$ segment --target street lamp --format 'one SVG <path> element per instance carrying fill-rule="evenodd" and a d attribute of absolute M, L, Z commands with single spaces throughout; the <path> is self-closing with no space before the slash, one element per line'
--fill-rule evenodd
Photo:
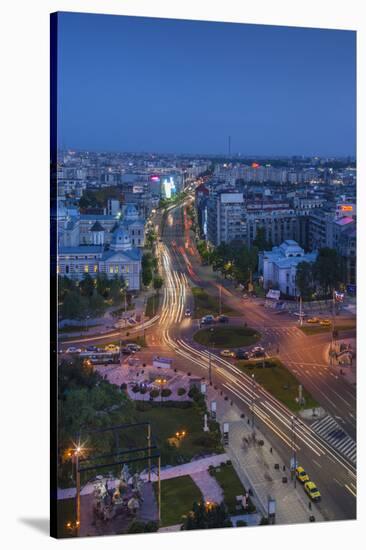
<path fill-rule="evenodd" d="M 212 372 L 211 355 L 211 346 L 209 349 L 209 384 L 212 385 Z M 210 329 L 211 337 L 212 337 L 214 330 L 212 326 Z M 214 342 L 210 342 L 210 344 L 214 345 Z M 211 338 L 210 339 L 211 341 Z"/>
<path fill-rule="evenodd" d="M 291 419 L 292 439 L 292 459 L 293 465 L 292 469 L 294 478 L 294 488 L 296 488 L 296 466 L 297 468 L 296 461 L 296 443 L 295 422 L 295 418 L 292 414 Z"/>
<path fill-rule="evenodd" d="M 255 376 L 253 372 L 252 377 L 252 405 L 251 409 L 252 415 L 252 429 L 254 435 L 254 410 L 255 392 Z"/>

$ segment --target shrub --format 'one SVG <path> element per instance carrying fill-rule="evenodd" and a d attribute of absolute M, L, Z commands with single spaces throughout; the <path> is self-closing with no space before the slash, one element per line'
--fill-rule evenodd
<path fill-rule="evenodd" d="M 158 529 L 158 523 L 155 521 L 150 521 L 146 522 L 146 523 L 142 521 L 134 520 L 129 527 L 127 531 L 127 533 L 141 533 L 156 532 Z"/>
<path fill-rule="evenodd" d="M 134 385 L 132 389 L 133 393 L 139 393 L 140 391 L 140 387 L 138 385 Z"/>
<path fill-rule="evenodd" d="M 182 387 L 180 388 L 178 388 L 177 393 L 178 396 L 182 396 L 186 394 L 186 389 Z"/>
<path fill-rule="evenodd" d="M 212 449 L 216 447 L 217 443 L 216 438 L 211 435 L 213 434 L 208 433 L 204 433 L 193 440 L 193 444 L 199 446 Z"/>
<path fill-rule="evenodd" d="M 236 523 L 236 527 L 242 527 L 247 526 L 247 522 L 243 520 L 238 520 Z"/>
<path fill-rule="evenodd" d="M 172 393 L 172 391 L 168 388 L 164 388 L 163 390 L 162 388 L 161 395 L 163 397 L 169 397 Z"/>
<path fill-rule="evenodd" d="M 145 523 L 141 521 L 134 520 L 129 527 L 127 531 L 129 533 L 143 533 L 145 529 Z"/>
<path fill-rule="evenodd" d="M 140 393 L 143 395 L 146 394 L 147 390 L 144 386 L 143 388 L 140 389 Z"/>
<path fill-rule="evenodd" d="M 159 390 L 155 389 L 152 389 L 150 392 L 150 397 L 154 399 L 155 398 L 159 396 Z"/>
<path fill-rule="evenodd" d="M 126 390 L 127 389 L 127 385 L 126 383 L 122 383 L 120 386 L 121 391 L 122 390 Z"/>
<path fill-rule="evenodd" d="M 269 525 L 269 521 L 268 518 L 267 518 L 263 516 L 261 519 L 260 523 L 258 524 L 261 525 Z"/>

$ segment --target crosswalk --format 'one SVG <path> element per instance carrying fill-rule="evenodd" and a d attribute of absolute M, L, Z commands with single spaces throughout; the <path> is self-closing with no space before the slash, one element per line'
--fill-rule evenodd
<path fill-rule="evenodd" d="M 315 432 L 319 434 L 324 439 L 352 462 L 356 464 L 356 455 L 357 451 L 356 442 L 350 438 L 337 422 L 329 414 L 322 419 L 314 422 L 311 426 Z"/>

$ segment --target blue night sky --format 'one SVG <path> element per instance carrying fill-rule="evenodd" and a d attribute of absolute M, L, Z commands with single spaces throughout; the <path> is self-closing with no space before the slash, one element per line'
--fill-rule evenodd
<path fill-rule="evenodd" d="M 105 151 L 145 151 L 181 153 L 226 153 L 230 134 L 232 152 L 244 155 L 355 155 L 356 35 L 353 31 L 322 30 L 239 24 L 183 21 L 84 14 L 60 13 L 59 18 L 59 147 Z"/>

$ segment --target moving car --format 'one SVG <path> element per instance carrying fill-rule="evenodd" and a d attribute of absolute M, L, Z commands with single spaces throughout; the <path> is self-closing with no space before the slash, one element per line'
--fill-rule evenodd
<path fill-rule="evenodd" d="M 87 347 L 86 348 L 86 352 L 97 352 L 98 350 L 99 349 L 95 346 L 89 346 Z"/>
<path fill-rule="evenodd" d="M 295 471 L 297 479 L 299 479 L 300 482 L 303 483 L 310 481 L 310 479 L 308 475 L 304 469 L 300 466 L 298 466 Z"/>
<path fill-rule="evenodd" d="M 137 352 L 141 350 L 141 346 L 135 343 L 128 343 L 125 347 L 134 352 Z"/>
<path fill-rule="evenodd" d="M 250 355 L 249 352 L 239 349 L 236 353 L 236 357 L 237 359 L 248 360 L 250 359 Z"/>
<path fill-rule="evenodd" d="M 105 350 L 108 351 L 115 352 L 119 352 L 119 346 L 118 346 L 114 344 L 109 344 L 105 346 Z"/>
<path fill-rule="evenodd" d="M 135 352 L 132 351 L 132 350 L 127 347 L 123 347 L 125 348 L 122 348 L 121 352 L 123 353 L 121 354 L 129 355 Z"/>
<path fill-rule="evenodd" d="M 66 349 L 66 353 L 71 353 L 69 354 L 76 353 L 81 353 L 82 350 L 79 348 L 74 347 L 70 347 Z"/>
<path fill-rule="evenodd" d="M 331 322 L 329 319 L 324 319 L 320 321 L 320 325 L 323 326 L 331 326 L 332 323 Z"/>
<path fill-rule="evenodd" d="M 226 357 L 235 357 L 235 352 L 227 349 L 225 349 L 220 352 L 220 354 L 221 356 Z"/>
<path fill-rule="evenodd" d="M 220 315 L 218 318 L 218 322 L 223 323 L 227 323 L 229 322 L 229 318 L 228 317 L 224 315 Z"/>
<path fill-rule="evenodd" d="M 315 317 L 313 317 L 306 320 L 306 322 L 310 324 L 315 324 L 319 323 L 319 318 Z"/>
<path fill-rule="evenodd" d="M 312 500 L 316 502 L 320 500 L 321 499 L 321 495 L 315 483 L 311 481 L 309 481 L 304 483 L 304 489 L 310 498 Z"/>
<path fill-rule="evenodd" d="M 201 318 L 201 324 L 210 324 L 214 323 L 215 319 L 214 319 L 213 315 L 207 315 Z"/>
<path fill-rule="evenodd" d="M 264 348 L 260 346 L 255 346 L 251 351 L 252 358 L 253 357 L 263 357 L 265 356 L 265 352 Z"/>
<path fill-rule="evenodd" d="M 191 315 L 191 311 L 188 307 L 185 311 L 185 317 L 190 317 Z"/>

